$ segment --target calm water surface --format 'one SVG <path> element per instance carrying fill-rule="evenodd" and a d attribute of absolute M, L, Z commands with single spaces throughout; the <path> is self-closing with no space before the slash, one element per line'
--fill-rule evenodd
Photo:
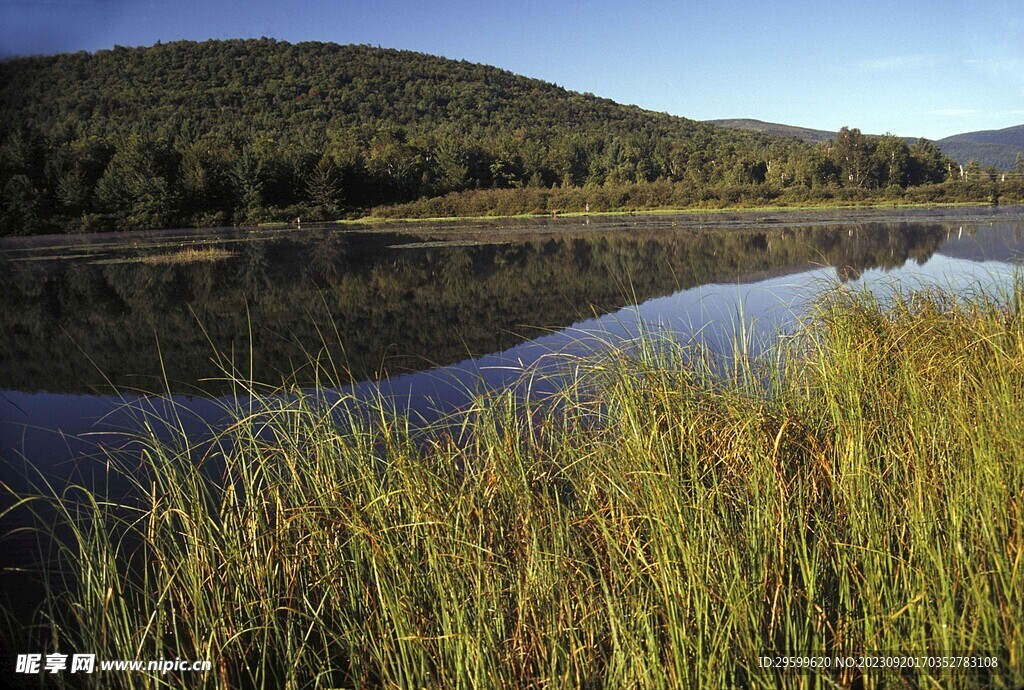
<path fill-rule="evenodd" d="M 463 404 L 474 391 L 514 385 L 526 370 L 556 371 L 570 357 L 593 353 L 645 331 L 664 330 L 726 349 L 742 323 L 763 347 L 792 325 L 809 299 L 844 282 L 876 289 L 934 284 L 960 291 L 1009 285 L 1024 250 L 1024 211 L 984 208 L 967 210 L 659 216 L 481 222 L 419 226 L 190 230 L 120 235 L 10 239 L 0 242 L 0 454 L 4 461 L 3 480 L 14 485 L 32 467 L 65 476 L 87 471 L 89 457 L 105 444 L 115 444 L 134 423 L 124 404 L 164 414 L 166 403 L 145 393 L 169 393 L 187 428 L 198 432 L 221 419 L 232 398 L 231 373 L 276 387 L 285 381 L 308 387 L 326 373 L 334 391 L 384 397 L 402 411 L 425 420 Z"/>

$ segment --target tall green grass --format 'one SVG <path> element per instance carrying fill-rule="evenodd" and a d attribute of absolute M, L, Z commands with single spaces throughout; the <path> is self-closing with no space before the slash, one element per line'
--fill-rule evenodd
<path fill-rule="evenodd" d="M 42 611 L 52 649 L 95 652 L 99 658 L 211 659 L 215 669 L 206 675 L 123 673 L 88 677 L 100 686 L 501 688 L 852 687 L 1020 687 L 1024 677 L 1024 287 L 1007 296 L 898 293 L 884 304 L 870 294 L 838 290 L 819 303 L 798 336 L 757 362 L 740 356 L 726 369 L 696 345 L 674 345 L 654 337 L 585 364 L 557 397 L 539 401 L 503 392 L 479 399 L 464 417 L 424 435 L 383 410 L 374 417 L 294 390 L 237 419 L 212 445 L 140 433 L 135 463 L 112 459 L 112 469 L 135 486 L 128 499 L 110 500 L 94 488 L 78 487 L 47 499 L 66 529 L 55 531 L 62 557 L 48 572 L 48 598 Z M 870 654 L 969 654 L 998 656 L 999 667 L 984 672 L 951 669 L 796 672 L 759 668 L 758 657 L 770 654 Z"/>

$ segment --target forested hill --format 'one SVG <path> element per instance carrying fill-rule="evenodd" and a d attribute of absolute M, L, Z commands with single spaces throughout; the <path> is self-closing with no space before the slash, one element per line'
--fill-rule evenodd
<path fill-rule="evenodd" d="M 945 154 L 965 164 L 975 159 L 981 166 L 992 166 L 1002 170 L 1016 170 L 1023 173 L 1024 161 L 1024 124 L 1003 129 L 969 132 L 948 137 L 936 142 Z"/>
<path fill-rule="evenodd" d="M 712 186 L 857 184 L 879 186 L 940 180 L 944 170 L 936 150 L 889 152 L 868 166 L 876 148 L 858 135 L 831 151 L 784 138 L 732 130 L 627 106 L 491 67 L 404 51 L 320 43 L 293 44 L 264 39 L 176 43 L 0 61 L 0 233 L 239 223 L 307 217 L 334 218 L 370 207 L 473 189 L 611 187 L 659 181 L 685 185 L 695 199 Z M 888 161 L 898 159 L 906 169 L 893 172 Z"/>
<path fill-rule="evenodd" d="M 706 121 L 711 124 L 741 130 L 758 132 L 794 138 L 811 143 L 822 143 L 836 137 L 836 132 L 769 122 L 746 118 L 729 118 L 727 119 L 716 119 Z"/>
<path fill-rule="evenodd" d="M 66 137 L 85 133 L 108 137 L 137 131 L 175 139 L 185 124 L 198 131 L 239 139 L 258 134 L 300 139 L 299 126 L 313 140 L 336 131 L 374 136 L 383 125 L 407 128 L 407 135 L 416 136 L 442 129 L 441 135 L 495 134 L 503 129 L 528 128 L 561 134 L 567 129 L 618 134 L 649 129 L 673 129 L 687 135 L 714 131 L 685 120 L 618 105 L 610 100 L 572 93 L 554 85 L 491 67 L 404 51 L 320 43 L 292 44 L 267 39 L 174 43 L 138 48 L 12 60 L 2 64 L 4 120 L 19 116 Z"/>

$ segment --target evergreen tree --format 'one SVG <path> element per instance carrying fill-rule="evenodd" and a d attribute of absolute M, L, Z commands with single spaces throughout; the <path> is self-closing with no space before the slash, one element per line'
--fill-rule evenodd
<path fill-rule="evenodd" d="M 97 185 L 96 195 L 101 208 L 118 216 L 121 228 L 134 228 L 167 227 L 175 217 L 175 197 L 170 180 L 174 178 L 174 172 L 169 169 L 170 154 L 155 143 L 133 135 L 123 142 L 114 155 Z"/>
<path fill-rule="evenodd" d="M 31 234 L 35 231 L 34 227 L 37 217 L 38 193 L 27 176 L 22 174 L 12 175 L 4 184 L 0 196 L 0 234 L 18 235 L 23 234 Z"/>
<path fill-rule="evenodd" d="M 259 220 L 264 208 L 264 200 L 265 168 L 263 158 L 249 145 L 245 145 L 236 158 L 230 170 L 230 177 L 233 184 L 236 199 L 235 210 L 236 221 L 243 222 Z"/>
<path fill-rule="evenodd" d="M 340 203 L 339 182 L 337 169 L 332 160 L 324 154 L 315 165 L 306 182 L 307 196 L 314 217 L 321 219 L 330 219 L 336 217 Z"/>

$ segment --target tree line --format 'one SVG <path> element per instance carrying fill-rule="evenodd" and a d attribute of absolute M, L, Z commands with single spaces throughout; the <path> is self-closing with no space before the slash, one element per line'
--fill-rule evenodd
<path fill-rule="evenodd" d="M 150 47 L 14 59 L 0 63 L 0 230 L 3 234 L 237 224 L 303 219 L 326 220 L 365 213 L 368 209 L 478 190 L 513 189 L 612 189 L 655 183 L 681 184 L 698 191 L 725 187 L 757 195 L 795 189 L 902 189 L 954 179 L 960 170 L 928 140 L 910 144 L 892 135 L 874 139 L 847 127 L 823 145 L 724 128 L 623 105 L 494 68 L 410 52 L 323 43 L 290 43 L 263 39 L 160 44 Z"/>

